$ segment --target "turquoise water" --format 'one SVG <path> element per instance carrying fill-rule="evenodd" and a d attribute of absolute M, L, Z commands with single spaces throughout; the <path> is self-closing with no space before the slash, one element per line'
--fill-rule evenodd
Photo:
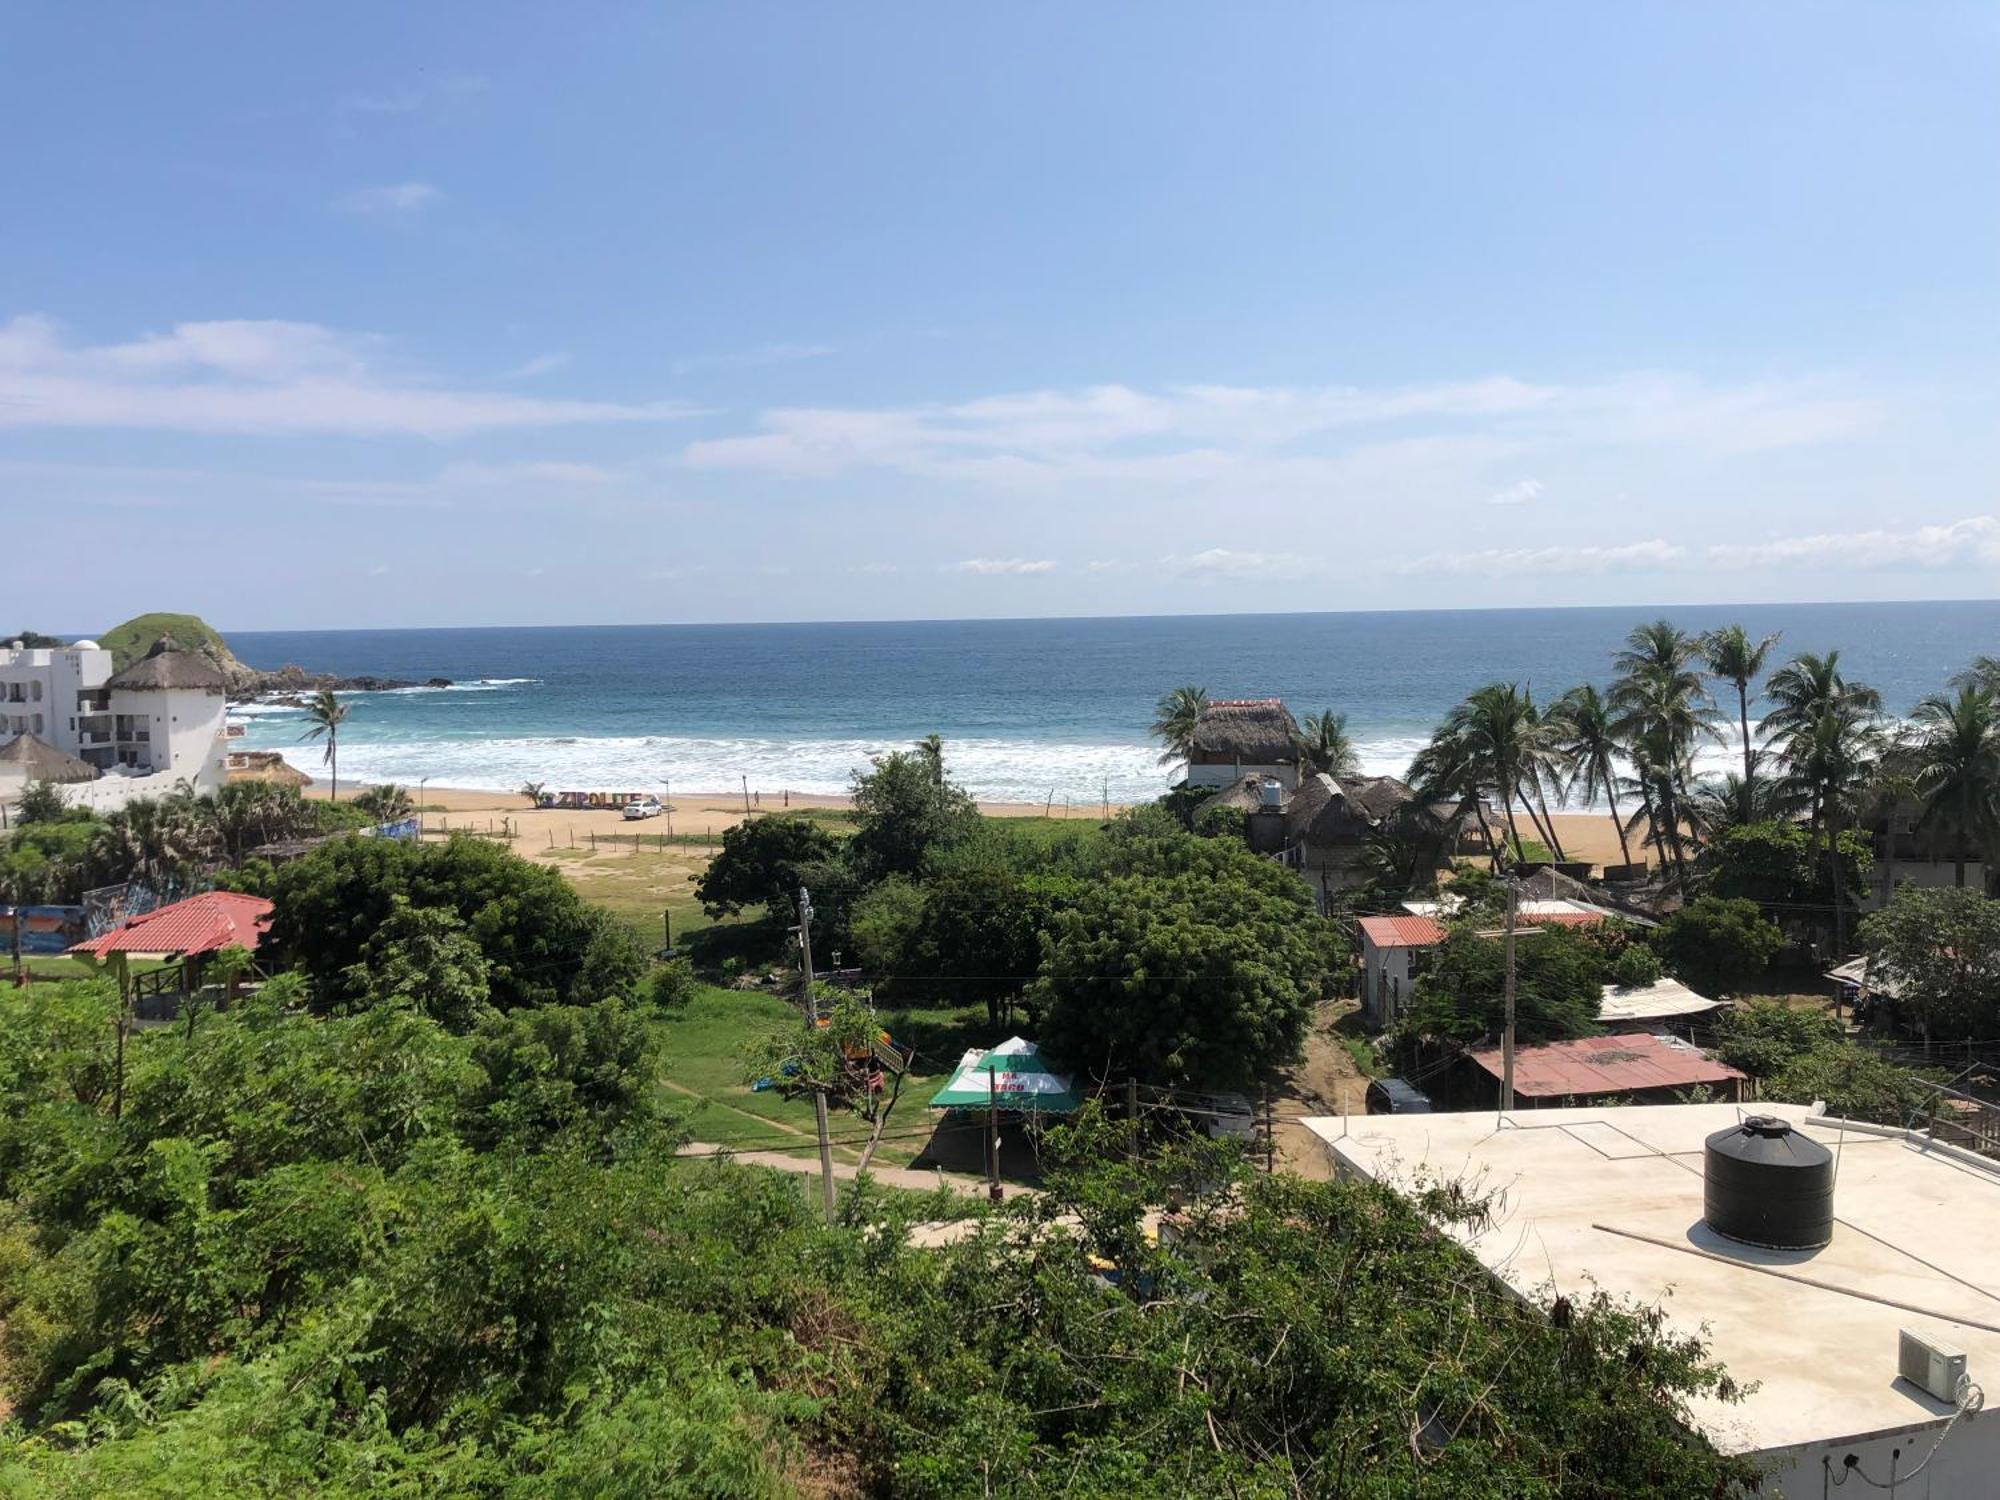
<path fill-rule="evenodd" d="M 1369 771 L 1400 772 L 1442 713 L 1472 689 L 1497 678 L 1525 682 L 1546 699 L 1581 681 L 1605 682 L 1622 635 L 1661 610 L 1587 609 L 1402 612 L 1055 620 L 234 633 L 228 639 L 249 664 L 403 678 L 451 677 L 454 688 L 356 695 L 340 740 L 343 778 L 509 789 L 528 779 L 579 789 L 676 785 L 689 792 L 737 787 L 840 793 L 867 758 L 935 731 L 945 737 L 955 775 L 979 796 L 1020 800 L 1130 800 L 1157 794 L 1168 781 L 1145 734 L 1156 698 L 1178 683 L 1200 683 L 1215 697 L 1281 695 L 1297 715 L 1329 707 L 1345 714 Z M 1891 710 L 1903 712 L 1978 653 L 2000 654 L 2000 602 L 1678 608 L 1663 612 L 1690 631 L 1738 620 L 1754 632 L 1783 631 L 1780 653 L 1839 648 L 1850 675 L 1878 686 Z M 295 712 L 254 704 L 241 711 L 246 747 L 282 748 L 308 770 L 318 763 Z"/>

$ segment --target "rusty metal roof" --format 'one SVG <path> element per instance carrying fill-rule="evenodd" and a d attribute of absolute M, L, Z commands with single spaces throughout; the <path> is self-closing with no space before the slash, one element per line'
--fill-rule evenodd
<path fill-rule="evenodd" d="M 1515 1057 L 1515 1094 L 1539 1098 L 1582 1097 L 1730 1083 L 1746 1076 L 1693 1048 L 1646 1034 L 1595 1037 L 1517 1049 Z M 1468 1052 L 1473 1062 L 1497 1079 L 1504 1069 L 1498 1047 Z"/>
<path fill-rule="evenodd" d="M 145 955 L 183 956 L 216 952 L 232 946 L 254 951 L 270 922 L 273 906 L 269 900 L 233 892 L 213 891 L 200 894 L 130 918 L 108 932 L 71 948 L 68 952 L 102 957 L 114 953 Z"/>
<path fill-rule="evenodd" d="M 1365 939 L 1377 948 L 1434 946 L 1444 940 L 1447 930 L 1442 923 L 1428 916 L 1371 916 L 1361 918 L 1359 924 Z"/>

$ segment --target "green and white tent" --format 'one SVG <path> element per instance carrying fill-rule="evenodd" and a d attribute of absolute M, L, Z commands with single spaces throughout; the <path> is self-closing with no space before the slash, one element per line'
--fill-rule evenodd
<path fill-rule="evenodd" d="M 1069 1077 L 1051 1072 L 1034 1043 L 1017 1036 L 989 1050 L 969 1049 L 946 1084 L 930 1101 L 930 1108 L 986 1108 L 990 1101 L 1012 1112 L 1064 1114 L 1077 1110 L 1083 1102 L 1073 1089 Z"/>

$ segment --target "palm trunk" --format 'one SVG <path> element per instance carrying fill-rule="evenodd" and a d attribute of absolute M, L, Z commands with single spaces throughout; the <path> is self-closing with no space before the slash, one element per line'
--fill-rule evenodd
<path fill-rule="evenodd" d="M 1513 806 L 1513 798 L 1503 793 L 1502 797 L 1503 811 L 1512 847 L 1512 862 L 1519 863 L 1521 856 L 1521 846 Z"/>
<path fill-rule="evenodd" d="M 1517 786 L 1516 793 L 1522 805 L 1528 813 L 1540 841 L 1553 853 L 1553 834 L 1537 813 L 1534 801 Z"/>
<path fill-rule="evenodd" d="M 1751 749 L 1747 717 L 1747 681 L 1739 681 L 1739 715 L 1744 761 L 1744 780 L 1746 788 L 1751 784 L 1753 778 Z"/>
<path fill-rule="evenodd" d="M 1490 860 L 1494 873 L 1499 873 L 1499 847 L 1484 814 L 1483 803 L 1477 787 L 1474 787 L 1471 794 L 1471 804 L 1483 838 L 1488 847 Z"/>
<path fill-rule="evenodd" d="M 1837 846 L 1838 820 L 1830 811 L 1827 821 L 1827 864 L 1831 883 L 1834 920 L 1834 958 L 1838 962 L 1846 953 L 1845 938 L 1844 883 L 1841 878 Z"/>
<path fill-rule="evenodd" d="M 1610 808 L 1610 812 L 1619 841 L 1623 863 L 1629 867 L 1631 863 L 1629 847 L 1623 822 L 1619 815 L 1611 769 L 1608 762 L 1602 767 L 1605 788 Z"/>
<path fill-rule="evenodd" d="M 1965 845 L 1971 826 L 1971 789 L 1969 781 L 1962 785 L 1960 796 L 1960 827 L 1955 843 L 1955 885 L 1961 889 L 1965 886 L 1966 865 Z M 1890 826 L 1891 853 L 1893 857 L 1894 823 L 1892 816 Z"/>
<path fill-rule="evenodd" d="M 337 746 L 337 736 L 330 731 L 328 745 L 328 751 L 331 779 L 330 800 L 337 802 L 338 793 Z"/>
<path fill-rule="evenodd" d="M 1548 829 L 1551 849 L 1559 862 L 1567 862 L 1567 856 L 1556 833 L 1552 815 L 1549 810 L 1539 770 L 1531 771 L 1532 783 L 1542 812 L 1543 820 Z"/>

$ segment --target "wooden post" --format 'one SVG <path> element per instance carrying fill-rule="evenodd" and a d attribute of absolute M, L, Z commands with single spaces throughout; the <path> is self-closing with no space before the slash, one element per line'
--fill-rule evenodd
<path fill-rule="evenodd" d="M 1273 1174 L 1275 1167 L 1275 1124 L 1269 1087 L 1265 1085 L 1262 1090 L 1262 1119 L 1264 1139 L 1265 1171 L 1267 1175 Z"/>
<path fill-rule="evenodd" d="M 815 1087 L 814 1095 L 822 1185 L 823 1210 L 828 1224 L 834 1221 L 836 1202 L 825 1087 Z"/>
<path fill-rule="evenodd" d="M 129 962 L 123 953 L 116 956 L 120 995 L 116 1026 L 114 1097 L 114 1120 L 121 1119 L 125 1072 L 125 1043 L 130 995 Z"/>
<path fill-rule="evenodd" d="M 1132 1165 L 1137 1166 L 1139 1152 L 1138 1129 L 1139 1111 L 1138 1082 L 1135 1076 L 1127 1080 L 1125 1086 L 1126 1113 L 1131 1132 L 1128 1150 L 1128 1158 Z"/>
<path fill-rule="evenodd" d="M 1510 876 L 1507 882 L 1507 898 L 1504 943 L 1504 1004 L 1505 1012 L 1502 1054 L 1503 1073 L 1501 1096 L 1501 1111 L 1504 1116 L 1515 1108 L 1514 1072 L 1515 1068 L 1516 998 L 1516 976 L 1515 943 L 1518 891 L 1514 878 Z"/>
<path fill-rule="evenodd" d="M 989 1084 L 989 1106 L 987 1127 L 989 1174 L 989 1200 L 995 1203 L 1001 1202 L 1003 1196 L 1000 1181 L 1000 1144 L 997 1121 L 997 1076 L 991 1065 L 991 1055 L 990 1050 L 987 1056 Z"/>

